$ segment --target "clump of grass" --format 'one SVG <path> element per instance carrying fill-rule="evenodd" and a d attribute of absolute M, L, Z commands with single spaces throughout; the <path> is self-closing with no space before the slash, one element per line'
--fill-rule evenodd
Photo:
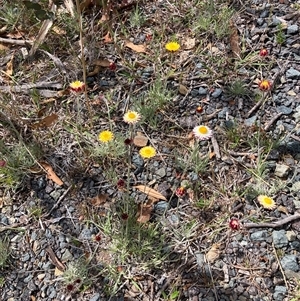
<path fill-rule="evenodd" d="M 0 269 L 2 269 L 6 267 L 7 266 L 10 255 L 11 254 L 8 240 L 6 238 L 4 239 L 0 239 Z"/>
<path fill-rule="evenodd" d="M 212 0 L 202 1 L 199 7 L 200 13 L 198 12 L 194 19 L 195 20 L 192 26 L 194 33 L 204 33 L 216 36 L 218 38 L 222 38 L 230 35 L 230 20 L 234 13 L 234 11 L 226 5 L 221 5 Z"/>
<path fill-rule="evenodd" d="M 88 263 L 86 260 L 82 259 L 77 259 L 79 260 L 73 261 L 68 263 L 66 269 L 63 274 L 63 280 L 66 285 L 67 290 L 75 292 L 76 291 L 80 290 L 89 286 L 90 284 L 89 276 L 88 271 Z"/>
<path fill-rule="evenodd" d="M 135 101 L 134 105 L 139 112 L 142 116 L 144 122 L 148 124 L 152 127 L 156 128 L 163 118 L 158 113 L 164 109 L 165 109 L 172 99 L 173 93 L 167 89 L 167 87 L 164 81 L 160 79 L 156 79 L 158 80 L 154 81 L 147 93 L 143 96 Z"/>
<path fill-rule="evenodd" d="M 249 90 L 241 80 L 235 80 L 237 81 L 233 81 L 230 86 L 227 87 L 226 91 L 225 91 L 227 96 L 232 97 L 238 97 L 249 96 L 250 92 Z"/>
<path fill-rule="evenodd" d="M 38 145 L 34 144 L 27 145 L 26 147 L 24 143 L 20 142 L 16 145 L 10 146 L 5 145 L 3 141 L 0 141 L 0 155 L 2 159 L 6 162 L 5 166 L 0 168 L 0 186 L 8 188 L 13 188 L 17 186 L 22 180 L 28 171 L 28 169 L 34 165 L 36 159 L 38 159 L 41 155 L 41 151 Z"/>

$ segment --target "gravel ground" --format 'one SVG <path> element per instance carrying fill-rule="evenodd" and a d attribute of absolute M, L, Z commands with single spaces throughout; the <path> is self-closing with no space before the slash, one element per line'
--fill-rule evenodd
<path fill-rule="evenodd" d="M 136 182 L 155 181 L 158 185 L 156 189 L 171 201 L 161 201 L 156 204 L 154 214 L 159 217 L 166 210 L 160 221 L 166 232 L 181 228 L 190 216 L 200 221 L 190 235 L 177 244 L 173 251 L 177 258 L 176 263 L 168 263 L 135 281 L 144 289 L 140 292 L 130 282 L 126 282 L 117 297 L 104 296 L 103 285 L 106 279 L 99 278 L 84 292 L 73 294 L 66 289 L 57 270 L 51 252 L 64 264 L 79 259 L 86 253 L 101 249 L 106 242 L 97 243 L 94 238 L 100 231 L 94 224 L 81 222 L 83 206 L 89 197 L 94 197 L 100 191 L 112 198 L 116 197 L 115 189 L 107 184 L 102 167 L 93 165 L 83 174 L 74 174 L 71 182 L 66 166 L 71 166 L 79 151 L 59 136 L 60 152 L 51 152 L 47 158 L 54 166 L 66 164 L 58 173 L 66 184 L 58 186 L 44 176 L 38 175 L 28 177 L 24 186 L 20 191 L 7 195 L 2 192 L 0 206 L 0 237 L 9 237 L 11 247 L 10 268 L 0 271 L 6 281 L 0 289 L 0 299 L 5 301 L 48 300 L 87 300 L 91 301 L 118 300 L 164 300 L 160 293 L 174 283 L 182 290 L 179 300 L 226 301 L 272 301 L 290 301 L 300 279 L 299 253 L 300 249 L 300 218 L 285 222 L 286 218 L 300 213 L 300 165 L 300 112 L 299 83 L 300 77 L 299 28 L 299 11 L 290 5 L 297 2 L 283 0 L 275 3 L 264 3 L 253 1 L 243 8 L 238 2 L 235 7 L 242 9 L 235 19 L 239 35 L 243 40 L 244 46 L 252 51 L 267 48 L 270 55 L 265 59 L 273 63 L 265 76 L 274 84 L 268 100 L 254 111 L 256 103 L 248 97 L 229 98 L 222 78 L 217 78 L 213 84 L 205 79 L 205 60 L 192 54 L 190 63 L 183 65 L 189 72 L 182 83 L 189 89 L 186 95 L 179 94 L 173 99 L 176 110 L 169 116 L 186 134 L 199 123 L 199 118 L 203 118 L 208 126 L 214 130 L 215 143 L 204 141 L 200 143 L 203 154 L 214 151 L 214 159 L 209 163 L 214 173 L 201 176 L 191 171 L 186 176 L 187 180 L 194 182 L 200 181 L 204 190 L 211 190 L 213 196 L 217 196 L 212 205 L 204 210 L 194 207 L 190 196 L 170 197 L 175 188 L 181 185 L 172 159 L 173 147 L 178 141 L 178 132 L 156 131 L 150 135 L 162 141 L 158 150 L 165 155 L 165 160 L 152 160 L 149 168 L 150 172 L 146 174 L 136 150 L 132 160 L 136 168 Z M 280 134 L 284 138 L 279 141 L 277 148 L 271 150 L 266 161 L 269 183 L 258 183 L 262 185 L 270 184 L 275 188 L 277 209 L 270 211 L 259 208 L 248 188 L 253 180 L 249 171 L 257 154 L 241 149 L 230 150 L 224 139 L 224 130 L 235 123 L 243 127 L 250 137 L 257 121 L 275 141 Z M 110 88 L 124 85 L 124 80 L 117 73 L 104 71 L 97 77 L 88 78 L 92 87 L 96 82 L 101 92 Z M 239 70 L 241 78 L 248 79 L 249 88 L 255 89 L 257 72 L 252 64 Z M 231 191 L 238 185 L 245 186 L 244 198 L 228 199 L 228 194 L 216 189 L 222 186 Z M 276 43 L 277 25 L 284 20 L 286 27 L 282 30 L 287 40 L 281 46 Z M 147 84 L 155 71 L 152 67 L 145 67 L 136 73 Z M 234 232 L 227 226 L 230 218 L 239 219 L 240 229 Z M 29 209 L 43 207 L 43 213 L 39 218 L 29 214 Z M 256 227 L 248 224 L 255 222 L 279 222 L 283 223 Z M 177 91 L 179 82 L 175 79 L 169 81 L 169 88 Z M 209 262 L 205 257 L 213 245 L 215 258 Z M 194 110 L 200 104 L 205 110 L 200 117 Z M 145 39 L 144 34 L 136 35 L 135 42 Z M 219 218 L 220 222 L 209 227 L 204 226 Z M 218 51 L 222 51 L 227 45 L 217 45 Z M 73 242 L 75 238 L 79 241 L 79 245 Z M 219 146 L 220 158 L 217 149 L 215 145 Z M 72 185 L 78 187 L 73 192 Z"/>

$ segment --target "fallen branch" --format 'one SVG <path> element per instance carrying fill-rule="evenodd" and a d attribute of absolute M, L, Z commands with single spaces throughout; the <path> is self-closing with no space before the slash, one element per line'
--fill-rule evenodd
<path fill-rule="evenodd" d="M 47 88 L 58 89 L 56 90 L 62 89 L 63 85 L 59 82 L 38 82 L 34 84 L 27 84 L 15 86 L 0 86 L 0 90 L 8 92 L 14 92 L 18 93 L 22 92 L 26 92 L 31 89 L 36 89 Z"/>
<path fill-rule="evenodd" d="M 258 223 L 260 224 L 252 223 L 247 223 L 242 226 L 247 229 L 252 228 L 275 228 L 280 227 L 290 222 L 300 218 L 300 214 L 296 213 L 296 214 L 289 216 L 279 221 L 272 223 Z"/>
<path fill-rule="evenodd" d="M 213 149 L 217 159 L 220 159 L 221 158 L 220 149 L 217 141 L 215 137 L 213 135 L 211 139 L 211 140 L 213 147 Z"/>
<path fill-rule="evenodd" d="M 0 38 L 0 43 L 12 44 L 21 46 L 32 45 L 33 43 L 33 41 L 27 40 L 21 40 L 5 38 Z"/>
<path fill-rule="evenodd" d="M 281 111 L 280 113 L 279 113 L 272 118 L 265 126 L 264 129 L 264 131 L 268 131 L 275 121 L 280 118 L 283 114 Z"/>
<path fill-rule="evenodd" d="M 249 118 L 252 114 L 254 112 L 260 107 L 264 100 L 264 98 L 262 98 L 259 102 L 258 101 L 254 107 L 252 107 L 252 108 L 246 115 L 247 118 Z"/>

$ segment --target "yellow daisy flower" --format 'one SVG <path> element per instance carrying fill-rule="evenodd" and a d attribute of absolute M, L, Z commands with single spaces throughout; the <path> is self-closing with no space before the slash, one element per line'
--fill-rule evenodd
<path fill-rule="evenodd" d="M 259 202 L 265 209 L 269 209 L 272 210 L 276 208 L 276 206 L 275 201 L 271 198 L 265 195 L 259 195 L 257 198 Z"/>
<path fill-rule="evenodd" d="M 69 84 L 71 90 L 75 92 L 80 92 L 84 90 L 85 86 L 86 85 L 82 82 L 77 80 Z"/>
<path fill-rule="evenodd" d="M 144 146 L 146 147 L 141 148 L 139 152 L 142 158 L 148 159 L 154 157 L 156 155 L 156 151 L 153 147 L 149 146 Z"/>
<path fill-rule="evenodd" d="M 123 118 L 126 123 L 133 124 L 137 123 L 140 119 L 140 114 L 134 111 L 128 111 L 124 116 Z"/>
<path fill-rule="evenodd" d="M 212 131 L 209 127 L 202 125 L 198 126 L 197 126 L 193 129 L 193 133 L 196 138 L 200 140 L 206 140 L 212 137 Z"/>
<path fill-rule="evenodd" d="M 106 143 L 110 141 L 114 138 L 114 134 L 110 131 L 107 130 L 105 131 L 100 132 L 98 137 L 101 142 Z"/>
<path fill-rule="evenodd" d="M 170 51 L 171 52 L 175 52 L 179 50 L 180 49 L 180 45 L 179 43 L 172 41 L 174 42 L 168 42 L 165 46 L 166 50 Z"/>

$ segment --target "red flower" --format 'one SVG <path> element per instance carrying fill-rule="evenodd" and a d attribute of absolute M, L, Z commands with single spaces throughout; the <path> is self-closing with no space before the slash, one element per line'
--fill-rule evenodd
<path fill-rule="evenodd" d="M 229 227 L 233 230 L 239 230 L 240 228 L 240 224 L 238 220 L 239 219 L 233 218 L 232 218 L 229 223 Z"/>
<path fill-rule="evenodd" d="M 258 86 L 260 90 L 264 91 L 268 91 L 270 90 L 272 85 L 271 85 L 270 81 L 266 80 L 263 80 L 259 82 Z"/>
<path fill-rule="evenodd" d="M 128 138 L 127 137 L 124 141 L 124 144 L 127 145 L 131 145 L 133 141 L 132 139 Z"/>
<path fill-rule="evenodd" d="M 180 187 L 176 189 L 175 194 L 179 197 L 181 197 L 185 195 L 185 191 L 186 192 L 184 187 Z"/>
<path fill-rule="evenodd" d="M 0 160 L 0 167 L 4 167 L 6 165 L 6 161 L 2 160 Z"/>
<path fill-rule="evenodd" d="M 110 62 L 109 68 L 111 71 L 115 71 L 117 67 L 115 63 L 113 61 L 111 64 Z"/>
<path fill-rule="evenodd" d="M 264 57 L 268 55 L 268 50 L 264 48 L 260 50 L 259 55 L 262 57 Z"/>
<path fill-rule="evenodd" d="M 119 189 L 123 189 L 125 186 L 125 181 L 123 179 L 119 179 L 117 182 L 117 188 Z"/>
<path fill-rule="evenodd" d="M 74 289 L 74 285 L 72 284 L 68 284 L 66 288 L 67 288 L 68 291 L 72 291 Z"/>
<path fill-rule="evenodd" d="M 129 215 L 126 213 L 122 213 L 121 215 L 121 219 L 125 221 L 128 219 Z"/>
<path fill-rule="evenodd" d="M 95 236 L 94 239 L 96 242 L 100 242 L 101 240 L 101 234 L 100 236 L 99 234 Z"/>

